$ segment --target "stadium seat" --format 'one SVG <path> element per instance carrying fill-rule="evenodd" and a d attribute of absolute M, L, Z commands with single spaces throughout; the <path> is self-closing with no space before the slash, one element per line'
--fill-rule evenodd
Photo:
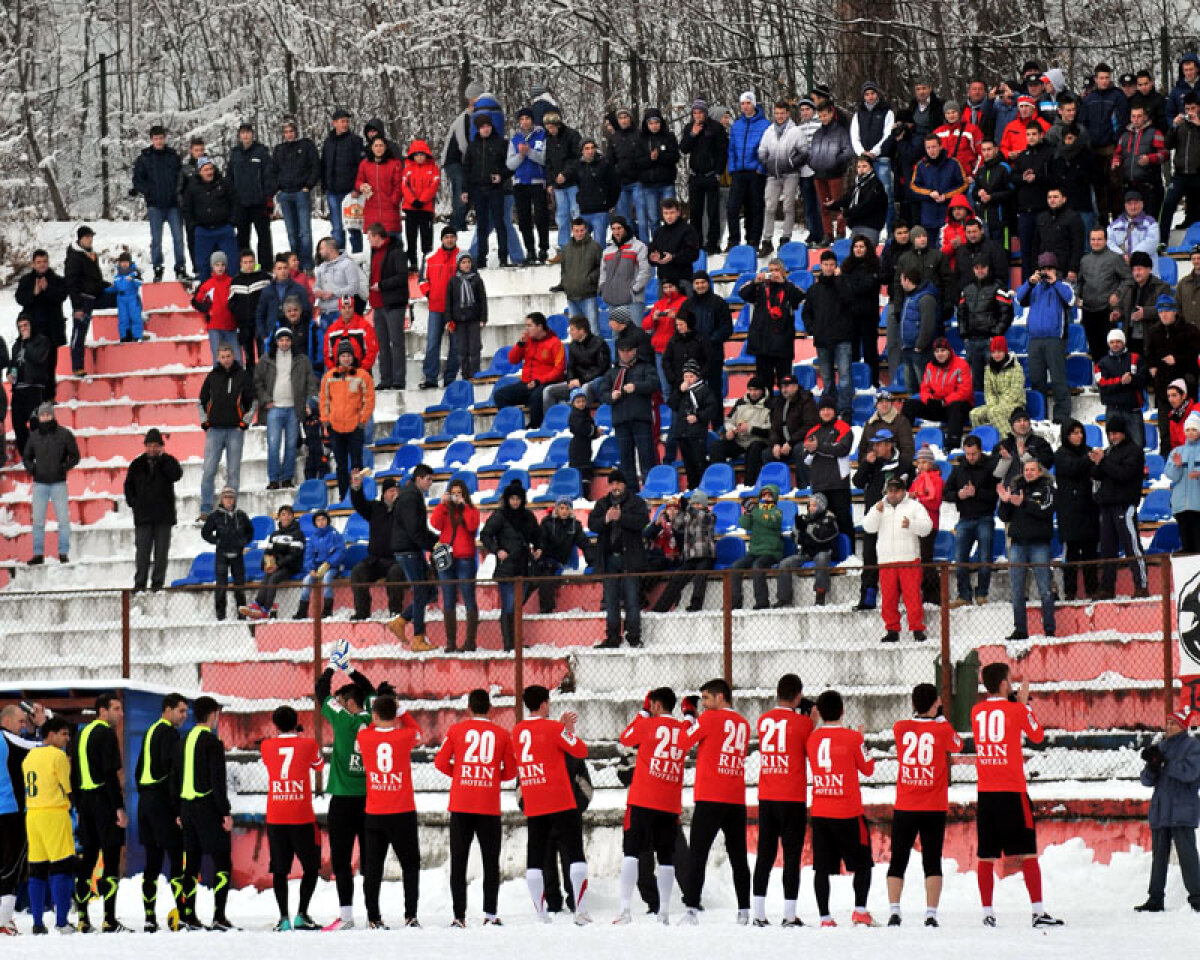
<path fill-rule="evenodd" d="M 465 470 L 459 470 L 448 479 L 447 484 L 456 480 L 462 481 L 466 486 L 469 492 L 473 497 L 478 493 L 478 483 L 476 475 L 473 471 Z"/>
<path fill-rule="evenodd" d="M 659 299 L 659 282 L 657 276 L 651 276 L 643 292 L 644 302 L 647 306 Z"/>
<path fill-rule="evenodd" d="M 756 275 L 754 272 L 748 272 L 740 275 L 734 280 L 729 295 L 725 298 L 731 306 L 744 303 L 739 291 L 747 284 L 753 281 Z"/>
<path fill-rule="evenodd" d="M 706 493 L 713 500 L 731 492 L 735 485 L 734 469 L 727 463 L 711 463 L 705 471 L 697 488 Z"/>
<path fill-rule="evenodd" d="M 377 482 L 375 476 L 367 475 L 362 478 L 362 491 L 367 500 L 374 500 L 377 495 Z M 349 489 L 343 499 L 327 508 L 332 513 L 349 513 L 353 511 L 353 505 L 350 500 Z M 312 514 L 305 514 L 298 519 L 307 537 L 312 524 Z"/>
<path fill-rule="evenodd" d="M 748 334 L 752 311 L 750 304 L 744 304 L 738 312 L 733 325 L 733 334 Z"/>
<path fill-rule="evenodd" d="M 1139 521 L 1145 523 L 1161 523 L 1171 519 L 1170 489 L 1161 488 L 1150 491 L 1144 498 L 1139 514 Z"/>
<path fill-rule="evenodd" d="M 475 379 L 501 377 L 512 373 L 518 367 L 507 359 L 511 347 L 505 346 L 497 350 L 493 356 L 489 367 L 485 370 L 480 371 L 475 374 Z"/>
<path fill-rule="evenodd" d="M 614 467 L 620 462 L 620 448 L 615 436 L 606 436 L 593 453 L 593 465 L 597 468 L 606 469 Z"/>
<path fill-rule="evenodd" d="M 509 374 L 502 377 L 493 384 L 492 388 L 487 400 L 481 403 L 476 403 L 470 404 L 470 410 L 478 412 L 491 411 L 496 409 L 495 397 L 498 390 L 508 385 L 519 382 L 521 378 L 518 374 Z"/>
<path fill-rule="evenodd" d="M 1089 423 L 1084 425 L 1085 437 L 1085 442 L 1092 447 L 1103 448 L 1104 444 L 1104 434 L 1100 427 L 1094 424 Z"/>
<path fill-rule="evenodd" d="M 446 412 L 457 409 L 464 409 L 471 405 L 474 399 L 473 385 L 467 380 L 455 380 L 445 389 L 441 402 L 424 408 L 426 415 Z"/>
<path fill-rule="evenodd" d="M 953 531 L 947 530 L 939 530 L 935 536 L 933 557 L 936 562 L 943 562 L 953 560 L 955 551 L 955 535 Z"/>
<path fill-rule="evenodd" d="M 808 270 L 808 249 L 806 243 L 795 241 L 788 241 L 781 246 L 776 255 L 785 265 L 790 273 L 797 270 Z"/>
<path fill-rule="evenodd" d="M 794 364 L 793 371 L 793 375 L 797 380 L 799 386 L 810 391 L 815 390 L 817 382 L 817 371 L 814 365 L 810 363 Z"/>
<path fill-rule="evenodd" d="M 843 237 L 835 240 L 832 245 L 831 248 L 836 256 L 839 266 L 850 253 L 851 247 L 851 239 L 847 237 Z"/>
<path fill-rule="evenodd" d="M 528 470 L 516 467 L 510 467 L 502 474 L 494 491 L 483 496 L 480 501 L 481 504 L 498 504 L 504 491 L 512 481 L 517 480 L 527 492 L 530 488 L 531 484 Z"/>
<path fill-rule="evenodd" d="M 1147 480 L 1152 483 L 1157 480 L 1162 476 L 1165 465 L 1165 460 L 1159 453 L 1146 453 L 1144 458 Z"/>
<path fill-rule="evenodd" d="M 783 499 L 778 502 L 781 515 L 781 528 L 782 532 L 785 536 L 789 536 L 794 532 L 797 516 L 800 506 L 796 500 Z"/>
<path fill-rule="evenodd" d="M 424 420 L 420 414 L 412 413 L 404 413 L 397 417 L 389 434 L 385 437 L 381 438 L 377 436 L 375 443 L 380 444 L 419 442 L 424 438 L 425 431 Z"/>
<path fill-rule="evenodd" d="M 947 328 L 945 335 L 951 346 L 953 352 L 960 356 L 965 356 L 965 346 L 963 341 L 956 328 Z"/>
<path fill-rule="evenodd" d="M 1084 388 L 1092 385 L 1094 369 L 1090 356 L 1076 354 L 1066 357 L 1066 364 L 1068 384 L 1072 388 Z"/>
<path fill-rule="evenodd" d="M 714 278 L 725 278 L 756 271 L 757 267 L 757 257 L 756 250 L 748 244 L 741 244 L 736 246 L 729 252 L 720 268 L 714 269 L 711 273 Z"/>
<path fill-rule="evenodd" d="M 342 563 L 342 570 L 347 577 L 355 566 L 367 558 L 369 552 L 369 548 L 367 542 L 356 542 L 347 544 Z"/>
<path fill-rule="evenodd" d="M 719 536 L 736 531 L 742 511 L 741 505 L 735 501 L 723 500 L 713 504 L 711 508 L 715 519 L 715 535 Z"/>
<path fill-rule="evenodd" d="M 750 350 L 748 345 L 749 340 L 742 340 L 739 354 L 732 358 L 727 358 L 724 362 L 725 368 L 753 368 L 756 362 L 754 355 Z"/>
<path fill-rule="evenodd" d="M 640 493 L 643 499 L 661 499 L 678 496 L 679 491 L 679 476 L 675 466 L 666 464 L 660 464 L 651 468 L 647 475 L 645 483 Z"/>
<path fill-rule="evenodd" d="M 906 385 L 906 378 L 903 366 L 899 366 L 894 370 L 890 370 L 890 379 L 889 388 L 895 392 L 905 393 L 909 390 Z"/>
<path fill-rule="evenodd" d="M 859 391 L 872 390 L 871 373 L 869 365 L 862 361 L 854 361 L 851 367 L 853 389 Z"/>
<path fill-rule="evenodd" d="M 425 442 L 426 446 L 444 445 L 450 443 L 460 436 L 474 436 L 474 418 L 470 410 L 459 408 L 450 411 L 443 423 L 441 431 L 427 437 Z"/>
<path fill-rule="evenodd" d="M 1032 390 L 1026 390 L 1026 408 L 1032 421 L 1046 420 L 1046 404 L 1045 399 L 1042 394 Z"/>
<path fill-rule="evenodd" d="M 917 431 L 914 438 L 915 447 L 919 450 L 923 445 L 927 445 L 941 449 L 944 449 L 944 435 L 941 428 L 932 426 L 924 426 Z"/>
<path fill-rule="evenodd" d="M 954 466 L 949 460 L 942 460 L 940 461 L 936 461 L 936 465 L 940 472 L 944 483 L 947 482 Z"/>
<path fill-rule="evenodd" d="M 328 496 L 326 484 L 322 478 L 310 478 L 302 482 L 292 503 L 298 515 L 326 507 L 328 503 Z"/>
<path fill-rule="evenodd" d="M 659 410 L 660 432 L 664 434 L 670 429 L 673 419 L 673 412 L 671 408 L 664 403 L 659 405 Z"/>
<path fill-rule="evenodd" d="M 719 570 L 726 569 L 746 554 L 746 543 L 742 538 L 735 536 L 725 536 L 716 541 L 716 553 L 714 569 Z"/>
<path fill-rule="evenodd" d="M 451 469 L 457 469 L 471 460 L 475 452 L 474 442 L 467 440 L 459 440 L 449 445 L 445 451 L 441 467 L 442 472 Z"/>
<path fill-rule="evenodd" d="M 1143 424 L 1145 450 L 1157 450 L 1159 447 L 1159 435 L 1158 428 L 1155 424 L 1145 423 Z"/>
<path fill-rule="evenodd" d="M 542 494 L 533 498 L 531 502 L 538 503 L 553 503 L 560 497 L 565 496 L 574 501 L 582 498 L 582 484 L 579 469 L 567 466 L 559 468 L 551 478 L 546 491 Z"/>
<path fill-rule="evenodd" d="M 1028 329 L 1026 325 L 1022 324 L 1010 326 L 1005 335 L 1010 352 L 1022 355 L 1027 354 L 1028 350 Z"/>
<path fill-rule="evenodd" d="M 246 551 L 243 558 L 247 582 L 261 581 L 263 577 L 263 570 L 262 565 L 264 553 L 263 549 L 252 549 Z M 311 530 L 311 526 L 309 531 L 305 531 L 307 537 Z"/>
<path fill-rule="evenodd" d="M 1149 546 L 1146 551 L 1149 554 L 1174 553 L 1180 551 L 1182 546 L 1180 537 L 1178 524 L 1173 522 L 1163 524 L 1155 532 Z"/>
<path fill-rule="evenodd" d="M 742 498 L 757 496 L 765 485 L 773 484 L 778 487 L 781 495 L 790 493 L 792 489 L 792 481 L 790 465 L 786 462 L 774 461 L 763 465 L 755 485 L 748 491 L 741 493 Z"/>
<path fill-rule="evenodd" d="M 569 446 L 571 438 L 567 437 L 553 439 L 547 448 L 545 459 L 530 468 L 536 470 L 556 469 L 567 462 L 569 455 Z"/>
<path fill-rule="evenodd" d="M 1067 347 L 1068 354 L 1088 354 L 1088 345 L 1086 336 L 1086 332 L 1081 324 L 1077 323 L 1072 323 L 1068 326 Z"/>
<path fill-rule="evenodd" d="M 405 444 L 398 448 L 394 455 L 388 468 L 376 473 L 376 477 L 397 477 L 407 473 L 413 468 L 422 462 L 424 458 L 424 452 L 421 447 L 411 444 Z"/>
<path fill-rule="evenodd" d="M 348 543 L 368 542 L 370 533 L 369 522 L 356 511 L 349 515 L 345 527 L 342 532 L 344 540 Z"/>
<path fill-rule="evenodd" d="M 547 317 L 547 323 L 551 331 L 561 340 L 566 340 L 568 336 L 568 318 L 566 314 L 562 313 L 555 313 Z"/>
<path fill-rule="evenodd" d="M 706 251 L 701 249 L 697 258 L 693 263 L 692 268 L 693 273 L 703 271 L 707 271 L 708 261 L 708 256 Z"/>
<path fill-rule="evenodd" d="M 251 518 L 253 533 L 252 542 L 258 542 L 267 538 L 274 528 L 274 521 L 271 517 L 264 515 L 259 515 Z"/>
<path fill-rule="evenodd" d="M 852 416 L 853 425 L 858 426 L 863 426 L 875 411 L 875 400 L 873 394 L 856 394 L 853 399 Z"/>
<path fill-rule="evenodd" d="M 983 451 L 990 454 L 995 447 L 1000 441 L 999 431 L 994 427 L 988 424 L 973 427 L 970 432 L 980 440 Z"/>
<path fill-rule="evenodd" d="M 192 561 L 187 575 L 172 582 L 171 587 L 179 587 L 208 584 L 214 582 L 215 576 L 215 552 L 207 551 L 197 555 Z"/>
<path fill-rule="evenodd" d="M 526 439 L 551 439 L 562 431 L 567 429 L 570 413 L 570 406 L 566 403 L 556 403 L 544 411 L 542 426 L 537 430 L 531 431 L 526 434 Z"/>
<path fill-rule="evenodd" d="M 494 419 L 492 429 L 476 435 L 476 442 L 501 442 L 511 434 L 525 429 L 525 420 L 523 408 L 515 406 L 500 408 Z"/>
<path fill-rule="evenodd" d="M 814 277 L 812 272 L 808 268 L 793 270 L 788 276 L 788 280 L 805 292 L 809 290 L 814 282 Z"/>
<path fill-rule="evenodd" d="M 526 441 L 518 438 L 507 438 L 499 446 L 490 466 L 494 468 L 504 468 L 522 459 L 525 455 L 527 448 Z"/>
<path fill-rule="evenodd" d="M 851 544 L 849 536 L 843 533 L 838 535 L 832 555 L 832 561 L 836 564 L 843 562 L 852 555 Z"/>
<path fill-rule="evenodd" d="M 1156 275 L 1171 287 L 1175 287 L 1179 279 L 1179 272 L 1177 262 L 1169 257 L 1163 256 L 1157 257 L 1157 267 L 1155 271 Z"/>
<path fill-rule="evenodd" d="M 1182 243 L 1168 248 L 1168 253 L 1173 254 L 1182 254 L 1186 255 L 1190 254 L 1193 246 L 1200 245 L 1200 222 L 1196 222 L 1188 226 L 1185 232 Z"/>
<path fill-rule="evenodd" d="M 611 432 L 612 428 L 612 409 L 610 404 L 601 404 L 594 412 L 594 419 L 596 426 L 602 430 Z"/>

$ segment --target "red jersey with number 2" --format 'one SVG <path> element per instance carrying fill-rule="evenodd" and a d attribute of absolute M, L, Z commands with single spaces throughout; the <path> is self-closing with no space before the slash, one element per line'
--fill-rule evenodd
<path fill-rule="evenodd" d="M 758 785 L 758 796 L 760 800 L 807 802 L 806 746 L 813 727 L 812 719 L 790 707 L 778 707 L 763 714 L 758 725 L 760 763 Z"/>
<path fill-rule="evenodd" d="M 978 792 L 1010 792 L 1025 793 L 1027 788 L 1022 749 L 1024 735 L 1034 744 L 1044 740 L 1044 732 L 1028 705 L 998 697 L 990 697 L 972 707 L 972 728 L 975 740 Z"/>
<path fill-rule="evenodd" d="M 745 803 L 745 762 L 749 733 L 749 725 L 745 718 L 729 707 L 704 711 L 684 742 L 685 754 L 693 745 L 697 746 L 694 799 L 698 801 L 722 802 L 741 805 Z"/>
<path fill-rule="evenodd" d="M 517 774 L 510 733 L 487 718 L 473 717 L 452 725 L 434 761 L 437 769 L 452 779 L 448 807 L 450 812 L 499 816 L 501 810 L 500 793 L 502 781 L 511 779 Z"/>
<path fill-rule="evenodd" d="M 294 734 L 284 734 L 279 736 L 265 739 L 261 745 L 261 754 L 268 773 L 268 786 L 266 820 L 268 824 L 306 824 L 316 822 L 312 804 L 311 771 L 323 768 L 324 761 L 317 742 L 312 737 L 300 737 Z"/>
<path fill-rule="evenodd" d="M 808 739 L 808 756 L 813 776 L 813 797 L 810 811 L 812 816 L 841 819 L 860 817 L 863 811 L 859 781 L 859 773 L 868 776 L 874 772 L 875 761 L 867 755 L 864 739 L 860 732 L 835 725 L 818 728 Z"/>
<path fill-rule="evenodd" d="M 949 754 L 963 749 L 961 739 L 944 717 L 931 718 L 915 717 L 895 723 L 894 732 L 898 761 L 898 767 L 895 809 L 911 811 L 948 811 Z"/>
<path fill-rule="evenodd" d="M 420 730 L 415 720 L 405 712 L 396 718 L 392 725 L 385 727 L 372 725 L 362 728 L 356 737 L 366 774 L 366 814 L 393 814 L 415 811 L 415 802 L 411 772 L 411 753 L 419 738 Z"/>
<path fill-rule="evenodd" d="M 518 724 L 513 730 L 513 747 L 517 760 L 517 769 L 526 817 L 538 816 L 576 808 L 577 804 L 566 766 L 565 753 L 583 760 L 587 755 L 587 746 L 581 739 L 567 732 L 563 724 L 543 717 L 535 717 Z"/>
<path fill-rule="evenodd" d="M 627 801 L 629 805 L 678 814 L 681 810 L 681 796 L 684 774 L 684 751 L 682 742 L 687 733 L 687 724 L 670 716 L 637 716 L 620 735 L 621 745 L 637 748 L 637 757 Z"/>

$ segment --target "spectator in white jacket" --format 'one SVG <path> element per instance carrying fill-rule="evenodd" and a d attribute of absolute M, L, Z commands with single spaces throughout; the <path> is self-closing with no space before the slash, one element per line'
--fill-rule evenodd
<path fill-rule="evenodd" d="M 1127 190 L 1124 199 L 1124 214 L 1113 219 L 1108 227 L 1108 248 L 1123 256 L 1127 263 L 1134 252 L 1141 251 L 1146 252 L 1153 260 L 1157 270 L 1157 248 L 1160 241 L 1160 227 L 1154 217 L 1146 212 L 1143 194 L 1136 190 Z"/>
<path fill-rule="evenodd" d="M 817 200 L 815 185 L 815 172 L 808 162 L 813 137 L 821 123 L 816 116 L 815 103 L 805 96 L 800 102 L 798 107 L 800 120 L 797 126 L 797 147 L 801 161 L 799 172 L 799 189 L 804 208 L 805 223 L 809 231 L 807 241 L 809 246 L 818 245 L 824 242 L 824 233 L 820 206 Z"/>
<path fill-rule="evenodd" d="M 876 535 L 876 549 L 880 570 L 880 581 L 882 596 L 882 611 L 886 632 L 881 642 L 894 643 L 899 641 L 900 621 L 899 600 L 902 593 L 910 630 L 915 641 L 926 641 L 921 585 L 920 540 L 932 532 L 932 522 L 925 506 L 909 497 L 903 478 L 894 474 L 887 481 L 884 498 L 864 515 L 863 532 Z"/>
<path fill-rule="evenodd" d="M 865 155 L 871 158 L 873 170 L 886 192 L 888 204 L 886 226 L 890 235 L 894 214 L 894 194 L 891 159 L 883 154 L 883 146 L 890 136 L 894 122 L 894 114 L 880 92 L 874 81 L 868 80 L 863 84 L 861 92 L 862 98 L 860 105 L 851 120 L 850 129 L 850 138 L 855 155 L 861 157 Z"/>
<path fill-rule="evenodd" d="M 775 220 L 777 207 L 781 199 L 783 204 L 783 227 L 778 242 L 779 246 L 791 241 L 795 223 L 795 210 L 801 161 L 800 129 L 792 120 L 788 103 L 778 100 L 773 107 L 773 122 L 761 139 L 758 150 L 758 157 L 766 172 L 765 203 L 766 225 L 764 231 L 764 248 L 769 246 L 769 237 Z"/>
<path fill-rule="evenodd" d="M 344 295 L 353 295 L 364 303 L 356 306 L 356 312 L 361 312 L 369 293 L 366 277 L 359 265 L 340 249 L 332 238 L 326 237 L 319 242 L 317 250 L 317 262 L 312 293 L 318 310 L 322 316 L 323 321 L 332 322 L 339 313 L 340 298 Z"/>

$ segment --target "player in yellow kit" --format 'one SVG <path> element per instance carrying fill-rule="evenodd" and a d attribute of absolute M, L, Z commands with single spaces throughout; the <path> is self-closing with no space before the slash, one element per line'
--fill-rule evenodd
<path fill-rule="evenodd" d="M 51 717 L 42 728 L 43 744 L 29 752 L 22 764 L 26 803 L 26 824 L 28 841 L 29 891 L 35 934 L 48 933 L 43 918 L 48 891 L 55 906 L 57 932 L 71 935 L 76 930 L 67 922 L 73 895 L 74 842 L 70 812 L 70 762 L 65 750 L 70 738 L 70 725 L 62 717 Z"/>

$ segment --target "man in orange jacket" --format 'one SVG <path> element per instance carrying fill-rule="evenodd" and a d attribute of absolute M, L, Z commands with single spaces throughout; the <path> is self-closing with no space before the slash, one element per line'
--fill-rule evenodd
<path fill-rule="evenodd" d="M 532 312 L 525 317 L 525 333 L 521 340 L 510 349 L 508 358 L 511 363 L 522 365 L 521 380 L 498 389 L 495 394 L 496 407 L 529 405 L 528 426 L 531 430 L 540 428 L 543 416 L 542 391 L 548 385 L 564 380 L 566 357 L 562 342 L 549 328 L 546 317 L 539 312 Z"/>
<path fill-rule="evenodd" d="M 373 414 L 375 399 L 374 385 L 371 376 L 357 366 L 355 350 L 351 340 L 346 338 L 337 345 L 337 366 L 331 369 L 323 376 L 319 390 L 320 419 L 330 441 L 336 462 L 336 469 L 339 497 L 344 498 L 349 490 L 351 469 L 361 469 L 363 464 L 364 431 Z"/>

